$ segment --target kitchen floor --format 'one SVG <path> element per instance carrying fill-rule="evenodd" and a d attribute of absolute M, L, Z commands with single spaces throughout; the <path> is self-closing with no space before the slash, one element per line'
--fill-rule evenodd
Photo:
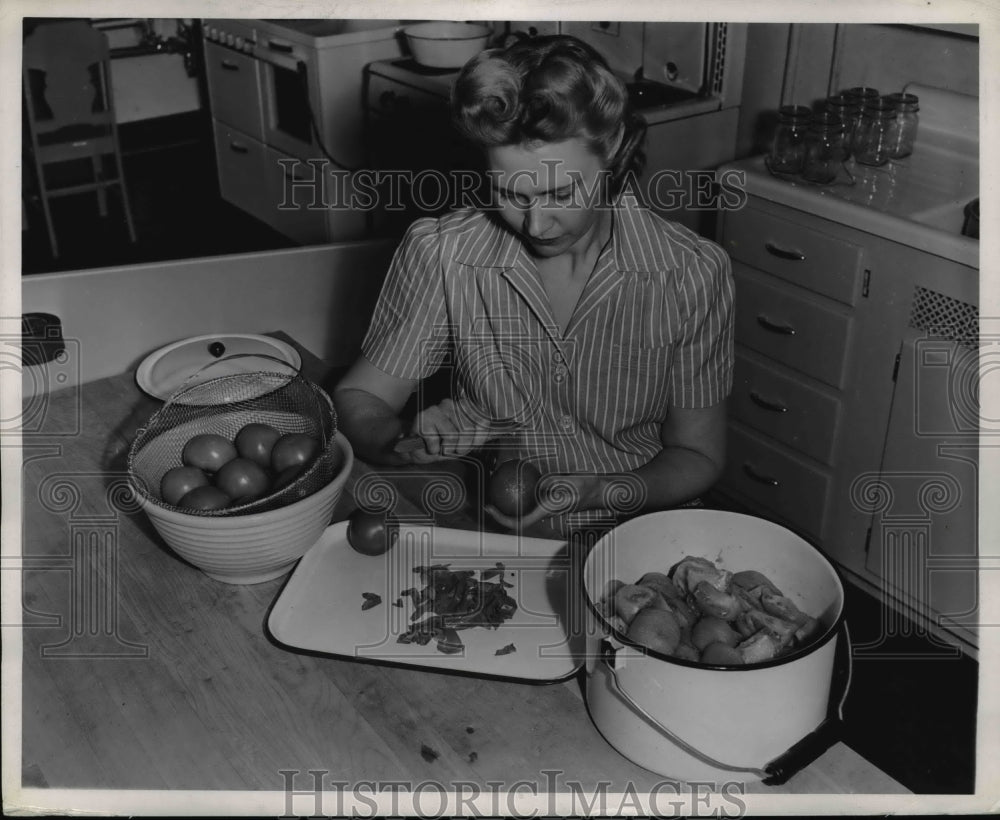
<path fill-rule="evenodd" d="M 136 244 L 130 243 L 117 191 L 109 193 L 109 216 L 101 219 L 97 210 L 95 193 L 85 193 L 55 199 L 52 208 L 60 256 L 53 257 L 39 203 L 29 200 L 26 209 L 26 230 L 22 231 L 22 272 L 26 274 L 121 265 L 290 247 L 295 243 L 221 199 L 218 188 L 210 126 L 202 111 L 119 126 L 124 168 L 137 236 Z"/>
<path fill-rule="evenodd" d="M 133 245 L 128 240 L 121 212 L 112 201 L 110 218 L 99 219 L 92 195 L 72 196 L 57 204 L 55 216 L 61 251 L 59 258 L 52 257 L 40 213 L 28 210 L 28 229 L 23 232 L 23 274 L 28 274 L 290 247 L 292 242 L 222 200 L 218 191 L 208 123 L 199 113 L 122 128 L 124 162 L 139 240 Z M 917 794 L 974 792 L 976 716 L 978 664 L 966 656 L 955 656 L 909 629 L 882 630 L 889 617 L 875 598 L 848 584 L 847 610 L 855 651 L 852 686 L 845 708 L 847 744 Z M 879 634 L 889 633 L 880 645 Z"/>

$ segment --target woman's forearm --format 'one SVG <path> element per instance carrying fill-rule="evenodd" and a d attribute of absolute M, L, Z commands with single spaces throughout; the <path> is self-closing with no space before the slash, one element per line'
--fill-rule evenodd
<path fill-rule="evenodd" d="M 577 509 L 609 509 L 617 513 L 632 514 L 675 507 L 695 499 L 712 487 L 721 474 L 722 465 L 700 451 L 677 446 L 663 448 L 652 460 L 634 470 L 618 474 L 600 474 L 584 479 Z"/>
<path fill-rule="evenodd" d="M 339 428 L 351 443 L 356 455 L 364 461 L 376 464 L 398 465 L 407 462 L 392 449 L 395 442 L 403 432 L 403 424 L 399 417 L 385 401 L 363 389 L 346 387 L 334 390 L 333 399 L 337 412 Z"/>

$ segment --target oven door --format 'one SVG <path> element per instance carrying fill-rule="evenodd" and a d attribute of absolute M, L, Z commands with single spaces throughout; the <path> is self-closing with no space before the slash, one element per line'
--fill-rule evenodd
<path fill-rule="evenodd" d="M 268 37 L 259 45 L 256 53 L 261 62 L 261 85 L 263 101 L 263 116 L 264 142 L 281 152 L 303 160 L 322 158 L 322 153 L 316 141 L 315 130 L 318 126 L 320 114 L 317 74 L 317 57 L 313 50 L 277 37 Z"/>

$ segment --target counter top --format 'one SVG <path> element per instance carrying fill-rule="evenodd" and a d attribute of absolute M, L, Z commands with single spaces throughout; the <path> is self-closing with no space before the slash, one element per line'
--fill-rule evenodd
<path fill-rule="evenodd" d="M 745 174 L 745 189 L 747 193 L 786 205 L 978 269 L 979 265 L 979 241 L 961 234 L 965 205 L 979 195 L 978 161 L 948 148 L 918 144 L 910 157 L 891 161 L 881 168 L 857 164 L 852 158 L 845 162 L 835 181 L 827 185 L 812 184 L 799 177 L 773 174 L 768 170 L 763 155 L 727 165 L 719 173 L 728 176 L 729 188 L 741 184 L 732 174 Z"/>
<path fill-rule="evenodd" d="M 258 794 L 257 811 L 287 813 L 284 790 L 291 772 L 295 788 L 310 793 L 315 771 L 326 789 L 374 781 L 462 783 L 506 791 L 521 782 L 540 791 L 591 792 L 607 782 L 611 793 L 654 791 L 665 779 L 632 764 L 604 741 L 589 718 L 578 678 L 548 685 L 506 682 L 287 651 L 265 637 L 264 620 L 285 579 L 249 586 L 233 586 L 213 581 L 169 552 L 144 515 L 129 506 L 123 495 L 126 449 L 135 430 L 159 404 L 137 389 L 132 371 L 48 395 L 43 424 L 24 441 L 24 487 L 22 729 L 22 801 L 44 808 L 48 789 L 251 790 Z M 905 794 L 906 789 L 839 742 L 781 788 L 751 782 L 734 788 L 745 794 Z M 370 468 L 358 462 L 333 517 L 341 521 L 353 509 L 352 487 Z M 302 348 L 305 375 L 320 382 L 328 370 Z M 469 528 L 473 517 L 460 509 L 444 525 Z M 398 484 L 406 505 L 420 498 L 404 479 Z"/>

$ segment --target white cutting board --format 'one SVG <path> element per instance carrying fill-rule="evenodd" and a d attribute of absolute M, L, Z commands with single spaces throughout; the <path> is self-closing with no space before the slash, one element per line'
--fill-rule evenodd
<path fill-rule="evenodd" d="M 582 623 L 582 594 L 571 586 L 570 566 L 565 542 L 402 523 L 398 543 L 384 555 L 368 556 L 357 553 L 346 541 L 347 521 L 332 525 L 300 561 L 272 606 L 267 625 L 272 636 L 287 647 L 350 658 L 494 677 L 550 683 L 573 675 L 582 663 L 583 646 L 580 626 L 574 628 L 578 636 L 571 640 L 569 622 Z M 457 632 L 464 646 L 462 654 L 450 655 L 439 652 L 433 639 L 426 645 L 398 643 L 398 637 L 409 629 L 414 605 L 409 597 L 399 595 L 403 589 L 423 587 L 423 578 L 412 570 L 419 565 L 448 564 L 451 571 L 493 569 L 498 561 L 505 565 L 504 579 L 514 585 L 506 591 L 519 605 L 514 615 L 496 630 L 475 627 Z M 378 594 L 382 600 L 377 606 L 363 611 L 364 592 Z M 496 651 L 513 643 L 516 650 L 499 656 Z"/>

